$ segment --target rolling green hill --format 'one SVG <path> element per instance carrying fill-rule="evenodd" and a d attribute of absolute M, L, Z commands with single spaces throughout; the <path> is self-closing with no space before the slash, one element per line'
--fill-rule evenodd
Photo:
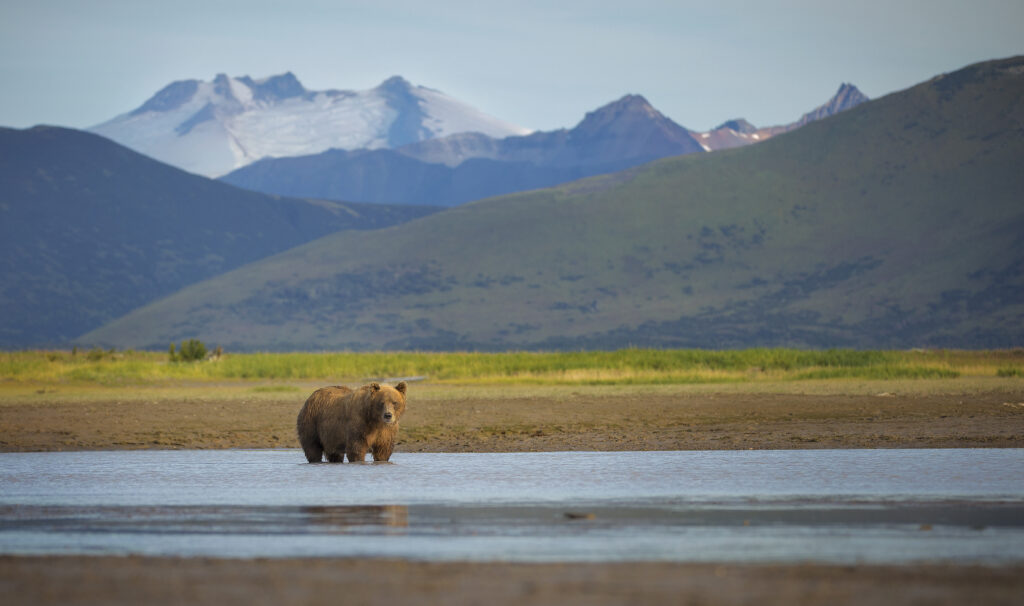
<path fill-rule="evenodd" d="M 252 193 L 167 166 L 96 135 L 65 128 L 39 127 L 22 130 L 0 128 L 0 321 L 0 349 L 62 345 L 70 339 L 185 286 L 339 230 L 388 226 L 427 213 L 432 209 L 299 200 Z"/>
<path fill-rule="evenodd" d="M 896 348 L 920 346 L 1000 347 L 1024 344 L 1024 57 L 972 65 L 752 147 L 666 159 L 623 172 L 538 191 L 477 202 L 387 229 L 336 234 L 188 288 L 81 337 L 81 343 L 163 348 L 171 341 L 194 336 L 233 349 L 490 349 L 767 346 Z"/>

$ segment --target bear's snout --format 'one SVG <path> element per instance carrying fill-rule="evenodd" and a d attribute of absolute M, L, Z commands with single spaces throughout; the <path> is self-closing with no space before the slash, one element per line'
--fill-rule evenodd
<path fill-rule="evenodd" d="M 397 421 L 397 415 L 393 404 L 386 402 L 381 405 L 380 411 L 382 423 L 391 425 Z"/>

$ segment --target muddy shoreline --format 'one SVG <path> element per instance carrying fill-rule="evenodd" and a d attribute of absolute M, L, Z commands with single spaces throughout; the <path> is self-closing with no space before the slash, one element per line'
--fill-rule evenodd
<path fill-rule="evenodd" d="M 514 388 L 488 391 L 411 387 L 409 409 L 402 421 L 397 452 L 470 452 L 767 449 L 1024 447 L 1024 387 L 1018 389 L 964 393 L 721 393 L 680 390 L 654 391 L 550 390 L 526 393 Z M 296 448 L 295 417 L 305 393 L 263 396 L 229 394 L 210 399 L 197 387 L 178 395 L 139 395 L 127 390 L 113 398 L 61 396 L 43 390 L 30 399 L 0 401 L 0 451 L 155 449 Z"/>
<path fill-rule="evenodd" d="M 686 564 L 647 562 L 584 564 L 440 563 L 399 560 L 311 559 L 275 560 L 188 559 L 102 556 L 90 557 L 72 556 L 22 557 L 0 556 L 0 591 L 9 605 L 90 604 L 274 604 L 323 604 L 326 596 L 344 596 L 345 603 L 424 604 L 552 605 L 673 604 L 785 604 L 790 606 L 860 604 L 1016 604 L 1024 587 L 1024 566 L 995 567 L 932 565 L 883 566 Z"/>

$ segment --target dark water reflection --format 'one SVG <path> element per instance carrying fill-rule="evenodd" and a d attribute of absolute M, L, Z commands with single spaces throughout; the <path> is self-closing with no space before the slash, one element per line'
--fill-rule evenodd
<path fill-rule="evenodd" d="M 153 533 L 160 534 L 259 535 L 348 534 L 366 529 L 378 533 L 387 527 L 402 528 L 408 527 L 408 507 L 395 505 L 303 507 L 203 506 L 155 506 L 133 507 L 105 506 L 41 506 L 22 505 L 0 507 L 0 530 L 32 530 L 53 533 Z"/>
<path fill-rule="evenodd" d="M 123 553 L 249 557 L 354 556 L 527 561 L 603 561 L 614 560 L 884 562 L 941 561 L 1000 563 L 1024 561 L 1024 450 L 930 450 L 617 453 L 398 454 L 393 465 L 307 465 L 297 450 L 0 454 L 0 553 Z"/>

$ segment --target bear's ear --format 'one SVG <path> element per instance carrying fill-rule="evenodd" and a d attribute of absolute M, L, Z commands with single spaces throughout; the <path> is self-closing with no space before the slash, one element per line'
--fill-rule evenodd
<path fill-rule="evenodd" d="M 406 395 L 407 386 L 405 382 L 403 381 L 404 382 L 399 382 L 396 386 L 395 384 L 395 389 L 404 395 L 405 393 Z"/>
<path fill-rule="evenodd" d="M 381 389 L 381 385 L 379 383 L 373 382 L 369 384 L 371 391 L 376 392 L 380 390 Z"/>

